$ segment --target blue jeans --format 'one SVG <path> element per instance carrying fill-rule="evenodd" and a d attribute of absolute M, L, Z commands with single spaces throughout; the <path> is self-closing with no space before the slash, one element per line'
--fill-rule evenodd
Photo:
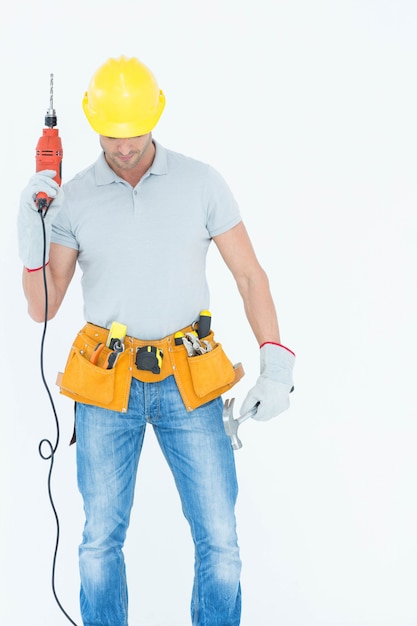
<path fill-rule="evenodd" d="M 82 404 L 76 406 L 77 455 L 78 483 L 84 502 L 86 521 L 79 556 L 81 583 L 80 601 L 84 626 L 128 626 L 128 598 L 123 549 L 133 501 L 137 468 L 147 423 L 152 424 L 162 451 L 173 474 L 180 497 L 184 514 L 189 523 L 195 547 L 195 573 L 191 604 L 192 625 L 197 626 L 236 626 L 240 624 L 241 594 L 239 581 L 241 568 L 234 511 L 237 494 L 237 484 L 233 450 L 223 427 L 221 397 L 191 412 L 186 412 L 174 379 L 172 375 L 161 382 L 143 383 L 133 378 L 128 412 L 120 413 Z"/>

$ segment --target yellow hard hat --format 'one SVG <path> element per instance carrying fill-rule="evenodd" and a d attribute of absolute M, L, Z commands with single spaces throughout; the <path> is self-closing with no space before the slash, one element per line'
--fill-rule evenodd
<path fill-rule="evenodd" d="M 100 135 L 118 138 L 134 137 L 146 134 L 156 126 L 165 106 L 165 97 L 151 71 L 136 58 L 128 58 L 122 56 L 117 59 L 111 58 L 99 68 L 93 76 L 82 102 L 84 112 L 92 128 Z"/>

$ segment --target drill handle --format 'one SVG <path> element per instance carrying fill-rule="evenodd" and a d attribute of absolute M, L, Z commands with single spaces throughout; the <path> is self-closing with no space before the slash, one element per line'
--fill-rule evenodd
<path fill-rule="evenodd" d="M 56 172 L 54 179 L 60 186 L 62 181 L 62 166 L 63 152 L 61 139 L 57 128 L 44 128 L 42 136 L 39 139 L 36 148 L 36 172 L 47 170 L 52 170 Z M 35 203 L 39 211 L 46 211 L 54 198 L 49 198 L 45 192 L 39 192 L 36 196 Z"/>

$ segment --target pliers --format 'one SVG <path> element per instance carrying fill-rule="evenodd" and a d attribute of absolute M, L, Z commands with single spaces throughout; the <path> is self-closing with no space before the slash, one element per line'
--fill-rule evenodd
<path fill-rule="evenodd" d="M 117 339 L 113 342 L 112 350 L 107 357 L 103 365 L 103 369 L 111 369 L 114 367 L 117 360 L 120 355 L 124 350 L 124 345 L 121 340 Z M 99 357 L 102 351 L 106 344 L 99 342 L 95 348 L 90 358 L 90 362 L 95 365 L 97 365 Z"/>

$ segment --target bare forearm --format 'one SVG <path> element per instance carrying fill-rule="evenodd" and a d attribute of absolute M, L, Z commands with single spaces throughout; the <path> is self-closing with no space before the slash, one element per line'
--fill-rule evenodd
<path fill-rule="evenodd" d="M 267 341 L 280 343 L 280 335 L 277 314 L 270 290 L 269 283 L 266 273 L 261 269 L 256 277 L 245 281 L 238 286 L 243 299 L 246 315 L 253 332 L 260 346 Z"/>
<path fill-rule="evenodd" d="M 58 311 L 75 271 L 77 256 L 77 251 L 57 244 L 51 244 L 50 253 L 50 262 L 45 268 L 45 272 L 48 300 L 48 319 L 52 319 Z M 45 290 L 43 270 L 38 270 L 34 272 L 28 272 L 25 268 L 23 271 L 23 288 L 28 304 L 28 311 L 30 316 L 36 321 L 42 322 L 45 318 Z"/>
<path fill-rule="evenodd" d="M 24 293 L 28 304 L 28 312 L 31 318 L 38 322 L 43 322 L 45 318 L 45 295 L 44 274 L 42 269 L 34 272 L 28 272 L 24 267 L 22 280 Z M 48 305 L 48 319 L 53 318 L 57 310 L 56 301 L 56 290 L 49 266 L 45 267 L 47 285 Z"/>
<path fill-rule="evenodd" d="M 216 244 L 223 258 L 233 275 L 243 300 L 247 318 L 255 336 L 261 346 L 265 341 L 280 343 L 280 335 L 276 311 L 270 290 L 268 277 L 257 259 L 243 223 L 241 222 L 233 228 L 214 238 Z"/>

